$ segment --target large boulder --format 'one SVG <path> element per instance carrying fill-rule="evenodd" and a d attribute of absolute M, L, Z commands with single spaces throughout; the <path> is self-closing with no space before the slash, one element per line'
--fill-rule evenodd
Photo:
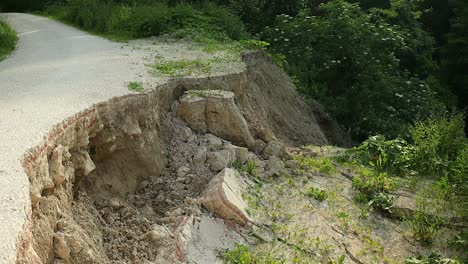
<path fill-rule="evenodd" d="M 180 100 L 178 111 L 179 116 L 194 130 L 201 133 L 209 132 L 224 139 L 231 141 L 237 145 L 249 147 L 253 145 L 254 140 L 251 134 L 247 123 L 244 117 L 234 101 L 234 93 L 226 91 L 216 90 L 190 90 L 185 93 Z"/>
<path fill-rule="evenodd" d="M 247 224 L 250 220 L 246 212 L 247 204 L 242 197 L 242 191 L 245 185 L 237 171 L 229 168 L 226 168 L 218 174 L 209 182 L 200 199 L 202 205 L 211 212 L 220 217 L 226 220 L 232 220 L 242 225 Z"/>

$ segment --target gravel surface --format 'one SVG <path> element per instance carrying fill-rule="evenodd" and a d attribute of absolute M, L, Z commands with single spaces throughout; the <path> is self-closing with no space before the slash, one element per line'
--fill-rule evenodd
<path fill-rule="evenodd" d="M 43 137 L 53 125 L 94 104 L 114 97 L 130 93 L 126 86 L 126 82 L 137 81 L 143 83 L 147 89 L 165 81 L 169 77 L 151 75 L 146 65 L 155 62 L 156 58 L 162 60 L 178 60 L 186 56 L 211 57 L 216 55 L 193 51 L 196 45 L 185 43 L 168 43 L 157 40 L 143 40 L 126 43 L 117 43 L 95 36 L 46 18 L 27 14 L 16 14 L 10 13 L 0 15 L 8 20 L 17 31 L 20 39 L 16 51 L 8 58 L 0 63 L 0 220 L 0 263 L 11 263 L 15 261 L 17 239 L 26 219 L 26 215 L 30 206 L 28 186 L 28 179 L 20 163 L 22 155 L 29 149 L 40 143 Z M 213 75 L 242 70 L 244 65 L 235 60 L 228 66 L 222 60 L 221 67 L 213 67 Z"/>

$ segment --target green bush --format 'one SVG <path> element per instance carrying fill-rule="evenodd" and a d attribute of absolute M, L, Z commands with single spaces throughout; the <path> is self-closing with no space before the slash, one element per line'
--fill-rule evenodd
<path fill-rule="evenodd" d="M 371 136 L 370 138 L 357 147 L 351 150 L 350 153 L 355 159 L 359 160 L 362 164 L 369 165 L 382 172 L 384 171 L 394 175 L 401 175 L 412 172 L 411 171 L 414 154 L 414 147 L 406 141 L 402 139 L 386 140 L 384 136 Z"/>
<path fill-rule="evenodd" d="M 436 179 L 440 179 L 444 177 L 448 177 L 450 183 L 454 185 L 461 193 L 466 187 L 468 171 L 468 141 L 464 133 L 464 116 L 461 112 L 448 115 L 433 116 L 423 121 L 419 121 L 410 129 L 412 144 L 402 139 L 387 140 L 382 136 L 374 136 L 365 141 L 357 147 L 347 152 L 348 158 L 357 160 L 364 165 L 369 165 L 379 172 L 386 172 L 396 176 L 413 175 L 417 174 L 424 177 L 432 177 Z"/>
<path fill-rule="evenodd" d="M 17 36 L 15 31 L 10 27 L 6 21 L 4 21 L 0 20 L 0 61 L 2 61 L 9 53 L 13 51 L 16 45 L 17 40 Z"/>
<path fill-rule="evenodd" d="M 66 4 L 49 6 L 44 13 L 48 15 L 71 23 L 86 30 L 118 39 L 125 39 L 140 38 L 170 34 L 176 37 L 208 38 L 219 40 L 238 40 L 248 37 L 245 29 L 239 17 L 231 13 L 227 9 L 208 2 L 203 4 L 194 5 L 182 4 L 168 5 L 164 2 L 137 1 L 132 3 L 103 0 L 70 0 Z"/>
<path fill-rule="evenodd" d="M 322 190 L 319 189 L 314 187 L 310 187 L 307 191 L 306 195 L 311 198 L 313 198 L 320 202 L 325 200 L 327 198 L 327 194 L 326 191 Z"/>
<path fill-rule="evenodd" d="M 453 189 L 456 195 L 462 197 L 464 201 L 467 201 L 468 195 L 468 144 L 465 144 L 461 150 L 460 150 L 456 159 L 452 164 L 452 170 L 448 177 L 450 182 L 453 184 Z"/>
<path fill-rule="evenodd" d="M 286 58 L 286 69 L 297 81 L 297 85 L 302 92 L 322 102 L 333 115 L 346 127 L 352 128 L 351 132 L 361 140 L 373 134 L 381 134 L 391 137 L 409 137 L 408 128 L 418 116 L 424 117 L 432 113 L 444 111 L 444 104 L 437 98 L 436 89 L 417 77 L 412 75 L 400 65 L 401 58 L 396 55 L 412 47 L 411 37 L 398 26 L 389 24 L 380 18 L 362 11 L 358 5 L 348 3 L 342 0 L 334 0 L 319 6 L 320 15 L 315 16 L 310 10 L 304 10 L 294 17 L 287 15 L 278 16 L 274 25 L 266 29 L 262 37 L 271 44 L 270 48 L 271 52 L 284 54 Z"/>
<path fill-rule="evenodd" d="M 432 253 L 426 257 L 419 256 L 417 257 L 412 257 L 405 260 L 405 264 L 457 264 L 461 263 L 459 261 L 447 258 L 443 258 L 440 254 L 434 253 Z"/>
<path fill-rule="evenodd" d="M 463 150 L 467 143 L 466 137 L 464 133 L 464 125 L 463 114 L 458 113 L 450 115 L 433 116 L 424 121 L 417 122 L 415 126 L 411 129 L 411 133 L 415 146 L 415 155 L 414 160 L 415 168 L 421 175 L 440 177 L 450 172 L 450 168 L 452 161 L 456 160 L 459 153 Z"/>
<path fill-rule="evenodd" d="M 384 172 L 377 172 L 363 168 L 361 168 L 358 172 L 353 178 L 353 187 L 366 196 L 368 201 L 372 200 L 376 197 L 381 193 L 388 193 L 395 188 L 396 185 L 394 180 L 390 177 Z"/>

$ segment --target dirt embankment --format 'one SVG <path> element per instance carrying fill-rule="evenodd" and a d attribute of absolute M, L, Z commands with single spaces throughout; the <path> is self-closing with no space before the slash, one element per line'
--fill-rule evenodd
<path fill-rule="evenodd" d="M 204 221 L 201 208 L 196 200 L 213 176 L 224 166 L 237 161 L 239 153 L 254 153 L 261 154 L 270 142 L 280 142 L 293 145 L 313 144 L 320 145 L 345 142 L 345 136 L 340 129 L 318 106 L 312 108 L 302 100 L 287 76 L 262 53 L 250 53 L 243 56 L 248 69 L 241 73 L 209 78 L 174 80 L 160 86 L 152 92 L 119 97 L 96 105 L 79 113 L 53 128 L 42 143 L 24 156 L 23 165 L 29 178 L 31 203 L 28 222 L 18 244 L 17 263 L 176 263 L 189 261 L 191 257 L 197 256 L 197 238 L 203 237 L 200 231 L 206 223 L 222 230 L 239 240 L 237 233 L 231 233 L 213 219 Z M 220 130 L 215 126 L 208 125 L 205 131 L 200 131 L 180 120 L 180 99 L 186 90 L 217 90 L 233 92 L 236 112 L 233 116 L 222 107 L 209 110 L 206 102 L 202 112 L 205 124 L 223 122 L 227 125 Z M 248 141 L 243 149 L 235 152 L 225 137 L 221 139 L 208 133 L 216 134 L 221 137 L 230 131 L 229 124 L 238 129 L 237 119 L 243 120 L 247 126 Z M 222 160 L 222 153 L 237 153 L 227 161 Z M 236 115 L 233 120 L 222 120 Z"/>

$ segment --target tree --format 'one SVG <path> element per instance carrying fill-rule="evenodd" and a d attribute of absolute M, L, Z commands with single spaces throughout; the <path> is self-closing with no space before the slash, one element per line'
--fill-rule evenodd
<path fill-rule="evenodd" d="M 445 80 L 449 85 L 453 93 L 457 95 L 459 99 L 459 104 L 460 108 L 464 108 L 468 106 L 468 3 L 465 1 L 458 1 L 454 11 L 454 15 L 450 21 L 450 31 L 447 37 L 447 43 L 442 50 L 442 65 L 444 69 Z"/>
<path fill-rule="evenodd" d="M 285 54 L 287 63 L 286 68 L 296 81 L 301 90 L 322 102 L 342 124 L 350 128 L 358 138 L 362 139 L 372 134 L 380 133 L 391 137 L 400 136 L 408 136 L 408 127 L 419 116 L 425 116 L 434 112 L 443 111 L 443 105 L 438 99 L 433 87 L 409 71 L 410 66 L 404 66 L 399 55 L 420 45 L 407 30 L 398 25 L 392 25 L 380 16 L 366 13 L 356 4 L 351 4 L 343 0 L 334 0 L 319 7 L 320 16 L 315 16 L 308 10 L 301 11 L 298 16 L 281 15 L 276 19 L 276 23 L 265 31 L 264 38 L 271 43 L 271 52 Z"/>

